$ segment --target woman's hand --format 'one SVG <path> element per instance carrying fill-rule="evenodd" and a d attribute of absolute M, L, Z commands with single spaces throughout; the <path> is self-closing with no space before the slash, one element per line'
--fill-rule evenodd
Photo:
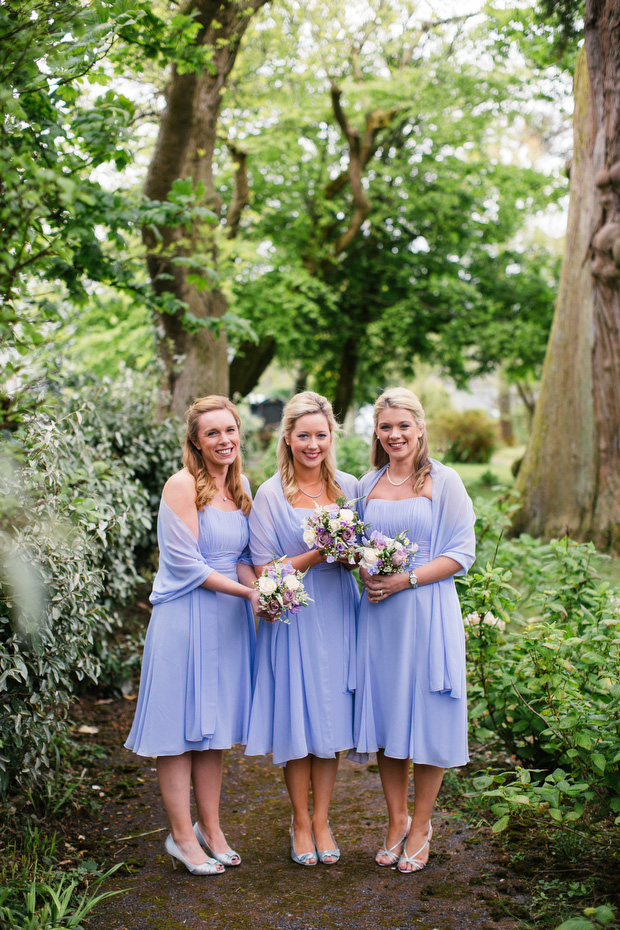
<path fill-rule="evenodd" d="M 259 592 L 257 588 L 251 588 L 248 597 L 250 604 L 255 615 L 264 619 L 272 623 L 275 618 L 260 606 L 259 597 Z"/>
<path fill-rule="evenodd" d="M 360 574 L 366 590 L 368 601 L 371 603 L 378 603 L 385 599 L 391 595 L 411 587 L 408 573 L 401 572 L 389 575 L 369 575 L 365 569 L 361 569 Z"/>
<path fill-rule="evenodd" d="M 351 571 L 355 569 L 360 557 L 357 553 L 354 553 L 354 561 L 350 563 L 351 554 L 344 554 L 338 557 L 336 561 L 344 566 L 347 570 Z"/>

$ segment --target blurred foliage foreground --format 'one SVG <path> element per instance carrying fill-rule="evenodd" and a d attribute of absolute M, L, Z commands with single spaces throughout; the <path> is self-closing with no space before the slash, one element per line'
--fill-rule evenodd
<path fill-rule="evenodd" d="M 54 403 L 5 438 L 0 466 L 2 493 L 0 516 L 0 787 L 2 821 L 30 802 L 30 812 L 52 821 L 77 796 L 76 751 L 69 737 L 68 712 L 73 698 L 87 685 L 113 687 L 118 692 L 138 669 L 142 644 L 123 619 L 144 580 L 150 579 L 154 565 L 156 512 L 163 483 L 180 465 L 180 436 L 177 422 L 154 424 L 150 392 L 134 375 L 114 384 L 94 380 L 46 385 Z M 620 818 L 620 598 L 596 572 L 603 559 L 591 545 L 564 540 L 502 539 L 516 503 L 505 487 L 476 500 L 478 557 L 473 569 L 459 583 L 468 646 L 470 724 L 475 773 L 469 799 L 479 817 L 489 811 L 496 834 L 527 826 L 528 838 L 541 833 L 570 860 L 586 856 L 586 864 L 617 859 Z M 81 926 L 80 908 L 96 898 L 83 898 L 83 875 L 53 879 L 51 841 L 33 831 L 32 819 L 25 821 L 23 850 L 5 850 L 24 865 L 4 875 L 8 888 L 0 894 L 0 915 L 8 927 Z M 599 906 L 566 923 L 565 930 L 615 925 L 614 912 L 601 903 L 606 892 L 587 882 L 580 885 L 574 897 Z M 361 474 L 367 467 L 367 445 L 356 436 L 341 449 L 348 470 Z M 246 459 L 257 476 L 273 469 L 272 448 L 262 454 L 256 438 L 248 437 Z M 102 878 L 95 863 L 90 878 Z M 69 901 L 82 894 L 72 911 Z M 48 924 L 40 915 L 48 907 Z"/>

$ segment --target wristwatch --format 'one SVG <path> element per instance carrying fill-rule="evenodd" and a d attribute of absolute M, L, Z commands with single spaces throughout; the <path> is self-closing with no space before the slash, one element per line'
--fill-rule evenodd
<path fill-rule="evenodd" d="M 419 580 L 417 576 L 414 571 L 410 571 L 412 572 L 409 572 L 409 578 L 410 584 L 413 589 L 417 588 L 419 584 Z"/>

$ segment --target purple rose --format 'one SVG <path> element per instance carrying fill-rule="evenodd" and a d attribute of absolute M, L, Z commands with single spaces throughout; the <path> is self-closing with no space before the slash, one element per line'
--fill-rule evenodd
<path fill-rule="evenodd" d="M 401 566 L 404 564 L 407 559 L 407 554 L 406 550 L 397 550 L 393 553 L 392 560 L 394 565 Z"/>
<path fill-rule="evenodd" d="M 276 601 L 272 600 L 264 607 L 271 616 L 274 616 L 280 612 L 281 608 L 280 604 Z"/>
<path fill-rule="evenodd" d="M 333 538 L 326 530 L 322 529 L 317 532 L 317 540 L 319 547 L 325 547 L 331 544 Z"/>
<path fill-rule="evenodd" d="M 294 601 L 296 597 L 296 593 L 291 590 L 285 589 L 283 593 L 283 599 L 285 603 L 290 603 Z"/>
<path fill-rule="evenodd" d="M 342 531 L 341 535 L 343 540 L 346 542 L 350 542 L 355 539 L 355 530 L 351 527 L 345 527 Z"/>

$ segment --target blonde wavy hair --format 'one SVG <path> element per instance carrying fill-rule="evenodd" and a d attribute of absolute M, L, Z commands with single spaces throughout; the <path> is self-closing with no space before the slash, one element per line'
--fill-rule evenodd
<path fill-rule="evenodd" d="M 403 388 L 389 388 L 377 400 L 374 407 L 374 430 L 371 445 L 371 464 L 378 469 L 389 463 L 389 457 L 383 448 L 377 436 L 378 423 L 381 412 L 387 408 L 405 409 L 412 415 L 419 429 L 423 429 L 425 425 L 425 417 L 423 407 L 415 394 L 407 389 Z M 426 476 L 430 474 L 431 468 L 426 429 L 419 438 L 418 448 L 414 457 L 414 470 L 412 478 L 412 484 L 414 492 L 419 493 L 423 487 Z"/>
<path fill-rule="evenodd" d="M 183 463 L 194 478 L 196 486 L 196 508 L 202 511 L 210 502 L 217 492 L 217 486 L 207 467 L 200 450 L 197 446 L 199 421 L 202 414 L 219 410 L 229 411 L 233 416 L 240 435 L 241 431 L 240 417 L 233 403 L 224 395 L 208 395 L 196 400 L 185 413 L 187 427 L 183 453 Z M 237 507 L 247 516 L 251 508 L 251 499 L 245 490 L 241 476 L 241 458 L 239 453 L 228 469 L 227 484 L 230 494 Z"/>
<path fill-rule="evenodd" d="M 311 391 L 303 391 L 293 396 L 285 407 L 282 415 L 277 452 L 277 464 L 285 497 L 292 504 L 300 489 L 295 475 L 293 457 L 288 442 L 297 420 L 302 416 L 310 414 L 322 414 L 326 419 L 329 429 L 331 442 L 328 454 L 321 463 L 321 477 L 324 481 L 326 493 L 331 500 L 335 500 L 343 494 L 335 479 L 336 465 L 335 441 L 340 429 L 334 415 L 330 402 L 323 396 Z"/>

